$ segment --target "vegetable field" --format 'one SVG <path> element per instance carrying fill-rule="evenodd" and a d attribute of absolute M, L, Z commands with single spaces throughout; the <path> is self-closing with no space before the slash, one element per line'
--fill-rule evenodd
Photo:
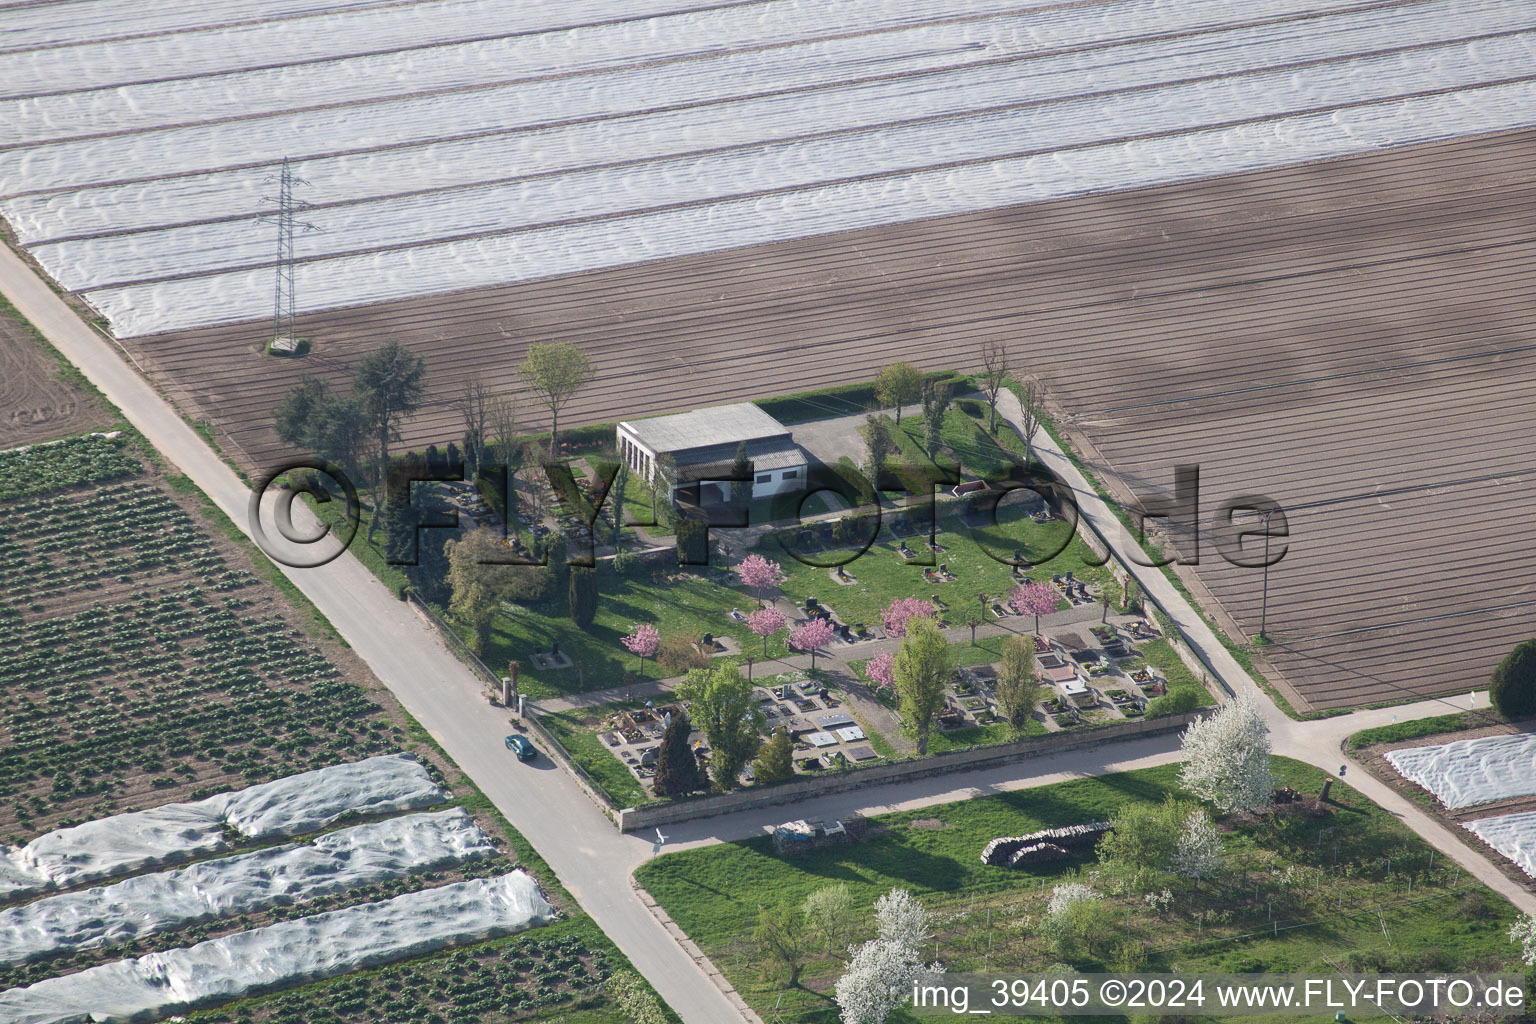
<path fill-rule="evenodd" d="M 8 681 L 0 726 L 0 836 L 19 841 L 61 823 L 213 792 L 400 747 L 401 736 L 377 706 L 292 626 L 251 572 L 235 566 L 167 492 L 141 479 L 81 493 L 31 497 L 12 503 L 7 531 L 0 543 L 0 677 Z"/>
<path fill-rule="evenodd" d="M 604 1003 L 599 986 L 621 962 L 595 927 L 585 921 L 582 926 L 556 925 L 532 935 L 488 943 L 420 961 L 353 976 L 298 992 L 243 1004 L 237 1012 L 217 1011 L 193 1018 L 209 1024 L 365 1024 L 386 1019 L 397 1024 L 458 1023 L 542 1018 L 546 1009 L 573 1004 L 577 1008 L 550 1019 L 571 1024 L 619 1024 L 626 1019 Z"/>
<path fill-rule="evenodd" d="M 11 449 L 0 453 L 0 500 L 9 500 L 66 487 L 116 480 L 139 472 L 141 466 L 127 451 L 123 441 L 97 434 L 89 434 Z"/>
<path fill-rule="evenodd" d="M 7 495 L 8 527 L 0 538 L 0 808 L 0 842 L 19 844 L 55 827 L 245 787 L 253 783 L 401 749 L 413 749 L 443 776 L 455 774 L 446 762 L 406 734 L 407 721 L 386 697 L 369 693 L 370 675 L 341 648 L 314 641 L 297 627 L 303 619 L 251 571 L 246 551 L 196 516 L 198 496 L 145 473 L 118 439 L 76 438 L 59 445 L 0 453 L 0 487 Z M 537 874 L 565 919 L 535 933 L 472 945 L 195 1014 L 213 1022 L 468 1022 L 565 1018 L 570 1024 L 618 1024 L 622 1019 L 603 991 L 602 982 L 626 962 L 517 836 L 462 779 L 459 802 L 499 841 L 493 856 L 180 927 L 132 940 L 0 966 L 0 990 L 13 989 L 155 951 L 180 949 L 223 936 L 525 867 Z"/>

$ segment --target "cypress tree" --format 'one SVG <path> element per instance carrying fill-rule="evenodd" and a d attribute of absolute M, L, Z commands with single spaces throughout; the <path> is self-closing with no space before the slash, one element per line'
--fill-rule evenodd
<path fill-rule="evenodd" d="M 731 487 L 731 500 L 735 505 L 744 506 L 750 502 L 753 490 L 753 474 L 752 465 L 749 459 L 746 442 L 742 441 L 737 446 L 730 473 L 733 480 Z"/>
<path fill-rule="evenodd" d="M 590 567 L 572 566 L 569 573 L 568 590 L 569 616 L 579 629 L 586 630 L 590 626 L 595 616 L 598 600 L 597 570 Z"/>
<path fill-rule="evenodd" d="M 783 781 L 794 777 L 795 773 L 792 760 L 792 743 L 786 730 L 781 727 L 773 732 L 770 738 L 762 747 L 753 765 L 754 781 L 759 784 L 767 784 Z"/>
<path fill-rule="evenodd" d="M 653 787 L 658 796 L 681 795 L 689 793 L 700 788 L 700 775 L 694 752 L 688 742 L 691 726 L 686 713 L 675 711 L 660 743 Z"/>

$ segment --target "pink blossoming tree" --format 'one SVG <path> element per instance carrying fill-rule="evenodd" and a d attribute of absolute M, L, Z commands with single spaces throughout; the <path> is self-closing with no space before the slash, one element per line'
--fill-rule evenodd
<path fill-rule="evenodd" d="M 877 689 L 894 688 L 895 684 L 895 653 L 888 651 L 875 656 L 868 661 L 864 668 L 864 673 Z"/>
<path fill-rule="evenodd" d="M 903 598 L 892 601 L 881 613 L 884 629 L 888 636 L 897 638 L 905 636 L 910 620 L 921 617 L 937 618 L 937 608 L 931 601 L 915 598 Z"/>
<path fill-rule="evenodd" d="M 1012 589 L 1008 597 L 1009 604 L 1017 614 L 1032 614 L 1035 618 L 1035 633 L 1040 632 L 1039 616 L 1056 610 L 1058 599 L 1056 592 L 1049 585 L 1036 581 L 1030 581 Z"/>
<path fill-rule="evenodd" d="M 763 638 L 763 657 L 767 658 L 767 639 L 772 635 L 783 629 L 787 623 L 786 617 L 776 609 L 770 606 L 761 608 L 747 615 L 746 621 L 750 629 L 757 635 Z"/>
<path fill-rule="evenodd" d="M 643 675 L 643 663 L 646 658 L 655 654 L 660 644 L 660 632 L 654 625 L 646 623 L 636 625 L 633 632 L 621 639 L 621 643 L 631 652 L 637 654 L 639 670 Z"/>
<path fill-rule="evenodd" d="M 832 641 L 834 630 L 830 620 L 822 618 L 814 618 L 792 630 L 789 639 L 790 646 L 797 650 L 811 654 L 811 667 L 814 671 L 816 653 Z"/>
<path fill-rule="evenodd" d="M 763 591 L 774 586 L 784 578 L 781 566 L 776 562 L 757 554 L 750 554 L 734 568 L 744 585 L 752 589 L 761 608 Z"/>

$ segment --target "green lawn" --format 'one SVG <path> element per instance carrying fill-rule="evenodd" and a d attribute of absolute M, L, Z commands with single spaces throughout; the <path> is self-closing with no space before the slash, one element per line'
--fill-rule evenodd
<path fill-rule="evenodd" d="M 637 806 L 650 798 L 630 771 L 600 739 L 596 727 L 603 718 L 617 711 L 641 705 L 643 700 L 545 715 L 538 722 L 555 735 L 571 758 L 587 772 L 620 808 Z"/>
<path fill-rule="evenodd" d="M 938 463 L 960 473 L 967 479 L 975 477 L 991 478 L 1008 474 L 1016 464 L 1011 455 L 1023 457 L 1023 443 L 1000 416 L 996 438 L 986 432 L 987 413 L 985 400 L 979 397 L 957 400 L 947 411 L 940 437 L 941 448 Z M 929 461 L 926 446 L 926 427 L 920 416 L 903 417 L 895 436 L 905 458 L 919 465 L 926 465 Z M 980 416 L 972 416 L 965 409 L 972 401 L 980 407 Z"/>
<path fill-rule="evenodd" d="M 733 608 L 749 613 L 757 604 L 752 593 L 730 582 L 729 566 L 706 570 L 619 577 L 605 570 L 601 575 L 598 616 L 587 632 L 579 631 L 560 608 L 520 607 L 498 616 L 484 661 L 498 672 L 514 657 L 522 663 L 521 681 L 528 695 L 538 697 L 621 685 L 625 671 L 637 671 L 637 661 L 618 642 L 639 622 L 653 622 L 664 635 L 712 633 L 735 638 L 755 659 L 765 656 L 762 640 L 728 616 Z M 781 563 L 788 578 L 780 590 L 798 604 L 813 595 L 835 610 L 842 622 L 879 624 L 879 611 L 897 597 L 938 595 L 949 604 L 948 621 L 955 625 L 971 612 L 978 590 L 1001 597 L 1013 584 L 1008 565 L 989 556 L 977 537 L 1006 557 L 1017 546 L 1032 554 L 1043 554 L 1066 543 L 1066 550 L 1030 573 L 1039 579 L 1072 569 L 1079 578 L 1095 582 L 1108 578 L 1107 570 L 1088 565 L 1092 553 L 1079 538 L 1067 539 L 1067 523 L 1036 523 L 1016 508 L 1006 508 L 998 515 L 999 525 L 972 532 L 956 521 L 938 539 L 948 550 L 935 557 L 961 578 L 953 583 L 927 583 L 919 566 L 903 564 L 894 540 L 883 538 L 847 567 L 858 583 L 845 586 L 834 581 L 829 568 L 805 564 L 790 557 L 776 540 L 766 538 L 760 553 Z M 542 672 L 532 668 L 529 653 L 557 641 L 583 668 Z M 790 653 L 782 632 L 767 643 L 767 657 L 779 657 Z M 668 674 L 648 660 L 645 677 Z"/>
<path fill-rule="evenodd" d="M 1379 743 L 1388 743 L 1459 731 L 1481 725 L 1493 724 L 1503 720 L 1490 713 L 1475 716 L 1476 721 L 1472 721 L 1473 716 L 1466 712 L 1457 712 L 1450 714 L 1404 722 L 1363 730 L 1352 735 L 1348 741 L 1349 749 L 1355 750 Z"/>
<path fill-rule="evenodd" d="M 1146 665 L 1151 665 L 1167 680 L 1169 693 L 1186 690 L 1197 693 L 1200 697 L 1199 707 L 1211 706 L 1216 702 L 1208 687 L 1192 672 L 1167 639 L 1163 638 L 1143 643 L 1136 648 L 1139 658 L 1125 660 L 1120 664 L 1126 671 L 1134 671 Z"/>
<path fill-rule="evenodd" d="M 780 562 L 788 577 L 780 590 L 799 605 L 809 596 L 832 608 L 843 622 L 879 625 L 880 611 L 896 597 L 939 597 L 947 606 L 944 620 L 950 625 L 962 625 L 973 612 L 980 614 L 979 593 L 1002 599 L 1015 584 L 1008 559 L 1016 548 L 1031 560 L 1048 558 L 1027 573 L 1033 580 L 1073 571 L 1076 577 L 1092 584 L 1109 580 L 1109 570 L 1092 565 L 1093 553 L 1079 536 L 1071 536 L 1069 524 L 1059 521 L 1040 523 L 1029 518 L 1018 506 L 1007 502 L 998 512 L 997 525 L 969 529 L 953 515 L 941 515 L 936 542 L 946 550 L 932 554 L 934 563 L 945 565 L 958 579 L 951 582 L 930 582 L 924 578 L 922 565 L 907 563 L 899 553 L 900 542 L 885 528 L 862 555 L 851 549 L 813 553 L 800 561 L 780 542 L 770 538 L 764 544 L 761 553 Z M 856 582 L 848 586 L 834 580 L 829 566 L 844 560 L 847 572 Z M 924 537 L 907 538 L 908 546 L 924 552 Z M 1013 620 L 1014 625 L 1026 621 L 1024 628 L 1033 630 L 1032 620 Z"/>
<path fill-rule="evenodd" d="M 928 753 L 934 754 L 981 745 L 991 745 L 1003 743 L 1024 737 L 1045 735 L 1048 731 L 1040 721 L 1030 718 L 1022 734 L 1003 722 L 980 726 L 973 726 L 944 731 L 934 729 L 929 736 Z"/>
<path fill-rule="evenodd" d="M 728 582 L 728 565 L 711 571 L 656 574 L 643 572 L 624 577 L 602 570 L 597 618 L 587 631 L 578 630 L 565 613 L 563 593 L 538 606 L 506 606 L 498 616 L 482 658 L 494 672 L 504 672 L 509 661 L 519 661 L 522 690 L 534 698 L 620 686 L 626 672 L 641 672 L 636 659 L 619 644 L 638 622 L 653 622 L 665 637 L 711 633 L 732 638 L 755 659 L 789 654 L 784 633 L 766 644 L 728 616 L 732 608 L 747 612 L 756 606 L 754 596 Z M 958 625 L 979 608 L 978 593 L 1001 598 L 1015 583 L 1007 562 L 1016 550 L 1039 564 L 1029 574 L 1035 579 L 1069 571 L 1093 584 L 1108 580 L 1108 569 L 1091 565 L 1092 551 L 1064 522 L 1039 523 L 1027 517 L 1021 497 L 1002 501 L 994 521 L 967 526 L 952 503 L 940 506 L 938 543 L 946 549 L 932 556 L 959 578 L 953 582 L 928 582 L 920 565 L 906 563 L 897 552 L 900 543 L 885 529 L 875 544 L 855 558 L 852 552 L 811 555 L 817 566 L 798 559 L 773 536 L 765 538 L 759 551 L 785 567 L 784 595 L 798 604 L 816 596 L 845 622 L 878 625 L 880 610 L 898 597 L 940 597 L 948 623 Z M 1007 459 L 974 418 L 958 406 L 949 410 L 945 439 L 963 457 L 981 451 L 966 467 L 1001 466 Z M 367 510 L 352 550 L 389 586 L 406 583 L 406 573 L 384 562 L 381 533 L 372 545 L 366 541 Z M 569 669 L 542 671 L 532 667 L 531 651 L 556 643 L 578 664 Z M 631 514 L 648 519 L 650 507 L 633 478 L 624 498 Z M 834 580 L 827 563 L 851 558 L 846 567 L 857 582 L 846 586 Z M 329 502 L 317 508 L 328 521 L 340 517 L 340 502 Z M 673 674 L 648 660 L 641 677 L 652 678 Z M 1000 431 L 1003 446 L 1012 451 L 1022 445 L 1010 432 Z M 914 443 L 907 430 L 919 428 L 904 421 L 899 436 L 908 449 Z M 908 543 L 923 551 L 923 538 L 913 537 Z M 1030 629 L 1015 618 L 1009 625 Z M 904 513 L 888 510 L 887 519 Z"/>
<path fill-rule="evenodd" d="M 597 614 L 588 631 L 579 630 L 566 614 L 545 608 L 518 607 L 498 615 L 484 661 L 496 671 L 503 671 L 509 659 L 521 662 L 520 685 L 526 694 L 536 697 L 621 686 L 625 672 L 637 672 L 638 659 L 621 646 L 620 640 L 642 621 L 655 624 L 663 636 L 711 632 L 718 636 L 734 636 L 755 657 L 762 656 L 763 641 L 728 616 L 733 608 L 749 613 L 757 604 L 746 589 L 718 581 L 725 576 L 707 571 L 674 573 L 671 580 L 645 576 L 624 578 L 602 569 L 599 578 L 600 595 Z M 534 670 L 529 657 L 534 647 L 547 648 L 554 641 L 582 667 L 550 671 Z M 671 675 L 648 659 L 639 678 L 656 678 Z M 768 642 L 769 656 L 782 656 L 786 651 L 782 633 Z"/>
<path fill-rule="evenodd" d="M 659 509 L 653 507 L 650 491 L 638 477 L 632 474 L 626 477 L 626 485 L 624 495 L 626 522 L 641 525 L 648 534 L 657 538 L 671 536 L 672 530 L 665 525 L 664 518 Z M 603 511 L 611 516 L 611 510 L 605 505 Z"/>
<path fill-rule="evenodd" d="M 796 905 L 821 885 L 844 881 L 854 893 L 859 940 L 873 933 L 867 917 L 874 899 L 894 887 L 910 888 L 937 916 L 937 956 L 951 971 L 1042 970 L 1061 958 L 1044 944 L 1038 925 L 1051 884 L 1071 878 L 1093 883 L 1125 920 L 1106 950 L 1073 961 L 1079 969 L 1330 972 L 1329 961 L 1360 971 L 1510 969 L 1517 953 L 1505 936 L 1515 910 L 1440 858 L 1430 868 L 1428 847 L 1386 813 L 1349 788 L 1334 784 L 1332 810 L 1322 821 L 1290 816 L 1226 828 L 1227 875 L 1196 890 L 1174 878 L 1155 883 L 1175 891 L 1173 903 L 1160 913 L 1147 907 L 1138 891 L 1115 892 L 1092 876 L 1096 863 L 1091 856 L 1034 870 L 1011 871 L 982 865 L 977 854 L 991 838 L 1109 817 L 1129 801 L 1159 801 L 1177 789 L 1176 765 L 1072 782 L 880 817 L 867 841 L 783 859 L 764 838 L 667 854 L 641 867 L 636 876 L 766 1019 L 781 995 L 784 1019 L 832 1023 L 838 1018 L 829 994 L 843 957 L 828 953 L 810 964 L 799 987 L 788 990 L 747 939 L 763 904 Z M 1317 792 L 1324 776 L 1299 762 L 1275 759 L 1281 780 L 1304 792 Z M 900 1010 L 891 1020 L 914 1020 Z"/>

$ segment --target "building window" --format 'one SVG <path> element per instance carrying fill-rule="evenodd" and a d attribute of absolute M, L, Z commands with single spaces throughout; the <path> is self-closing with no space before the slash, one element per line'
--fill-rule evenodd
<path fill-rule="evenodd" d="M 798 470 L 794 469 L 783 471 L 782 479 L 787 480 L 798 478 Z"/>
<path fill-rule="evenodd" d="M 760 474 L 756 476 L 756 483 L 761 484 L 771 482 L 772 476 L 771 472 L 764 474 Z"/>

